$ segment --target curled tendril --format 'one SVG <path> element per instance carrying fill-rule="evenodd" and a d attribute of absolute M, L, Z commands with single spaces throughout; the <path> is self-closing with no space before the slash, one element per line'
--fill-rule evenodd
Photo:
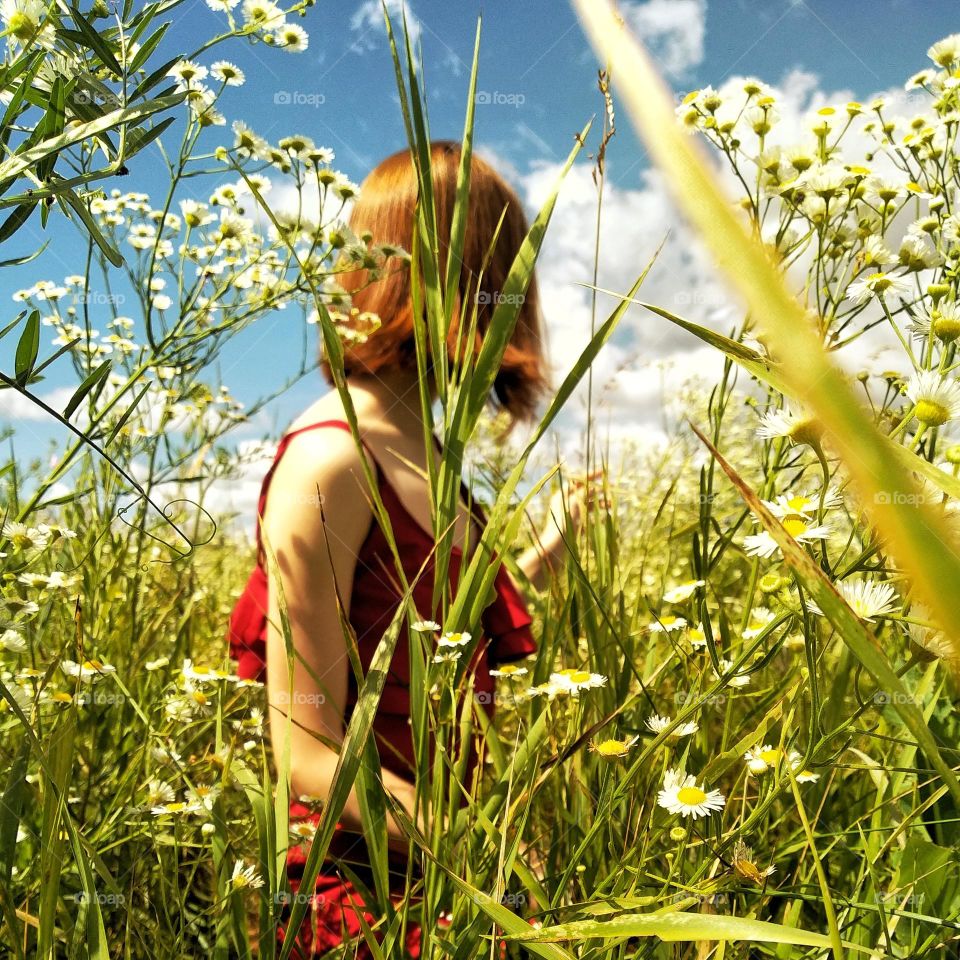
<path fill-rule="evenodd" d="M 164 560 L 160 558 L 145 561 L 144 570 L 148 569 L 146 565 L 153 562 L 164 563 L 174 563 L 178 559 L 184 559 L 192 555 L 196 548 L 210 543 L 216 534 L 217 524 L 211 513 L 200 503 L 189 498 L 180 498 L 170 501 L 162 508 L 148 498 L 145 495 L 118 509 L 116 516 L 131 529 L 137 529 L 156 544 L 161 544 L 179 556 L 172 560 Z M 139 504 L 142 500 L 146 500 L 154 506 L 163 518 L 180 536 L 189 545 L 185 552 L 175 545 L 152 533 L 143 526 L 128 521 L 124 515 Z M 204 540 L 193 541 L 171 518 L 171 508 L 179 504 L 190 504 L 209 520 L 212 529 L 208 537 Z"/>

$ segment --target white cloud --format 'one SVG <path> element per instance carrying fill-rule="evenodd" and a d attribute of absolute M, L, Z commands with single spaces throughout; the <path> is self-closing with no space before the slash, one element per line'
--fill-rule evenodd
<path fill-rule="evenodd" d="M 675 78 L 681 77 L 703 61 L 706 19 L 706 0 L 646 0 L 646 2 L 626 2 L 619 7 L 619 11 L 627 25 L 644 43 L 666 73 Z"/>
<path fill-rule="evenodd" d="M 374 49 L 386 36 L 386 27 L 381 0 L 364 0 L 351 19 L 351 29 L 358 36 L 351 48 L 360 53 Z M 384 0 L 398 45 L 403 42 L 403 17 L 405 11 L 407 27 L 411 44 L 415 45 L 421 35 L 421 26 L 410 5 L 401 0 Z"/>
<path fill-rule="evenodd" d="M 0 390 L 0 418 L 10 419 L 22 422 L 29 421 L 52 422 L 51 415 L 38 405 L 17 391 L 11 388 Z M 62 411 L 75 391 L 75 387 L 62 387 L 52 389 L 44 393 L 37 393 L 38 398 L 55 410 Z"/>

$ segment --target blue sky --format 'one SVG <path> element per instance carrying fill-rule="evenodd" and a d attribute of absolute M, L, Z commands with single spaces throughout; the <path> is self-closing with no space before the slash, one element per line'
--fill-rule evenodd
<path fill-rule="evenodd" d="M 956 4 L 947 0 L 881 0 L 841 3 L 828 0 L 626 0 L 619 5 L 626 20 L 648 42 L 677 93 L 747 74 L 779 86 L 798 114 L 835 97 L 865 99 L 882 90 L 900 89 L 907 76 L 927 65 L 927 46 L 957 28 Z M 568 5 L 560 0 L 526 0 L 522 3 L 418 0 L 407 5 L 422 38 L 433 136 L 459 137 L 477 14 L 484 16 L 479 85 L 488 102 L 478 104 L 476 136 L 481 149 L 510 176 L 532 213 L 573 142 L 573 135 L 602 105 L 596 89 L 597 64 Z M 242 119 L 272 142 L 289 133 L 303 133 L 336 151 L 335 166 L 358 183 L 378 160 L 405 145 L 391 62 L 377 2 L 318 3 L 300 22 L 311 34 L 307 51 L 294 55 L 237 41 L 220 47 L 201 62 L 229 58 L 244 69 L 248 82 L 221 101 L 227 120 Z M 604 240 L 611 255 L 606 285 L 624 288 L 673 224 L 671 208 L 650 174 L 643 152 L 623 117 L 607 158 L 613 209 Z M 578 245 L 593 217 L 587 160 L 575 172 L 557 213 L 558 226 L 546 249 L 541 279 L 550 289 L 544 305 L 552 340 L 584 330 L 584 292 L 568 285 L 589 278 L 588 241 Z M 279 315 L 276 323 L 247 331 L 226 353 L 219 373 L 237 397 L 246 401 L 277 387 L 292 368 L 301 334 L 298 317 Z M 57 280 L 83 268 L 76 260 L 77 240 L 55 214 L 45 234 L 36 218 L 4 249 L 4 259 L 27 251 L 50 238 L 50 249 L 36 262 L 0 273 L 0 297 L 13 317 L 12 292 L 42 278 Z M 161 48 L 169 55 L 188 52 L 219 29 L 223 19 L 200 0 L 193 0 L 174 11 L 175 22 Z M 318 376 L 303 381 L 239 436 L 277 432 L 324 387 Z M 59 433 L 0 393 L 0 421 L 15 425 L 19 455 L 38 453 L 44 439 Z M 628 327 L 607 361 L 606 375 L 630 362 L 630 337 L 634 335 L 646 355 L 683 355 L 689 349 L 672 334 L 648 338 L 644 329 Z M 160 195 L 165 170 L 153 149 L 133 160 L 130 176 L 103 185 Z M 639 374 L 620 391 L 620 409 L 653 404 L 654 395 Z M 656 293 L 677 297 L 676 283 L 698 284 L 704 270 L 679 275 L 666 264 Z M 72 373 L 61 360 L 41 391 L 73 383 Z M 638 413 L 634 425 L 646 429 L 656 416 Z M 229 137 L 223 127 L 212 130 L 210 146 Z M 4 341 L 2 359 L 8 363 L 11 344 Z M 692 272 L 685 250 L 676 255 Z M 212 183 L 196 193 L 204 199 Z M 707 290 L 706 303 L 720 296 Z"/>

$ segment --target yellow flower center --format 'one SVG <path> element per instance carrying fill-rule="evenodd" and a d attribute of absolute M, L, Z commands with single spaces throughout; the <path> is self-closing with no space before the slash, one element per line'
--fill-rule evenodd
<path fill-rule="evenodd" d="M 812 504 L 812 499 L 801 495 L 797 495 L 789 498 L 786 502 L 789 508 L 799 513 Z"/>
<path fill-rule="evenodd" d="M 614 757 L 623 756 L 627 752 L 625 744 L 621 741 L 611 739 L 596 745 L 595 751 L 606 757 Z"/>
<path fill-rule="evenodd" d="M 26 41 L 31 39 L 35 35 L 38 24 L 23 12 L 19 11 L 11 16 L 9 22 L 9 30 L 19 41 Z"/>
<path fill-rule="evenodd" d="M 103 663 L 97 660 L 85 660 L 83 664 L 83 669 L 94 670 L 99 671 L 103 669 Z"/>
<path fill-rule="evenodd" d="M 818 444 L 822 433 L 821 429 L 816 422 L 810 419 L 804 419 L 799 421 L 789 430 L 789 436 L 794 442 L 802 444 L 814 445 Z"/>
<path fill-rule="evenodd" d="M 796 538 L 806 533 L 809 526 L 806 520 L 799 516 L 795 516 L 784 519 L 783 524 L 786 530 L 792 537 Z"/>
<path fill-rule="evenodd" d="M 941 317 L 934 321 L 933 328 L 935 336 L 944 342 L 950 343 L 960 337 L 960 321 L 953 319 L 949 319 Z"/>
<path fill-rule="evenodd" d="M 574 671 L 570 676 L 571 681 L 575 683 L 584 683 L 590 680 L 591 674 L 585 671 Z"/>
<path fill-rule="evenodd" d="M 688 786 L 680 789 L 677 794 L 677 798 L 680 803 L 689 806 L 695 806 L 705 802 L 707 795 L 703 790 L 694 786 Z"/>
<path fill-rule="evenodd" d="M 934 426 L 940 426 L 947 422 L 950 418 L 950 413 L 946 406 L 936 401 L 928 399 L 920 399 L 916 404 L 914 415 L 921 422 L 927 425 Z"/>
<path fill-rule="evenodd" d="M 776 763 L 778 755 L 778 751 L 774 748 L 769 750 L 764 750 L 760 752 L 759 757 L 766 763 L 771 765 Z"/>

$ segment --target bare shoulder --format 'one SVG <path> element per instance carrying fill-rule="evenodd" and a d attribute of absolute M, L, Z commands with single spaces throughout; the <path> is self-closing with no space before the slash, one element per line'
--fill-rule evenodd
<path fill-rule="evenodd" d="M 367 500 L 362 494 L 365 482 L 360 456 L 350 432 L 334 427 L 325 427 L 302 432 L 290 440 L 271 479 L 264 516 L 264 525 L 274 542 L 295 536 L 300 549 L 323 542 L 323 526 L 336 534 L 336 539 L 355 546 L 361 542 L 369 526 L 371 511 Z"/>

